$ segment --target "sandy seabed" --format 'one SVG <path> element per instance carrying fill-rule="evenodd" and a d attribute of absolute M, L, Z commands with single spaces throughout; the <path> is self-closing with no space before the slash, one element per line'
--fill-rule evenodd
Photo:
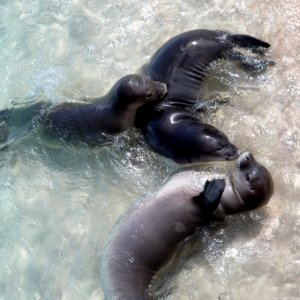
<path fill-rule="evenodd" d="M 275 192 L 268 206 L 258 211 L 226 219 L 225 223 L 201 229 L 193 240 L 179 248 L 170 271 L 163 275 L 153 288 L 160 299 L 218 299 L 222 300 L 265 299 L 300 300 L 300 204 L 299 200 L 300 176 L 299 130 L 300 126 L 300 73 L 299 68 L 300 46 L 300 4 L 296 1 L 222 1 L 168 0 L 154 1 L 106 1 L 62 0 L 17 2 L 0 0 L 0 70 L 1 108 L 22 105 L 36 99 L 48 99 L 55 103 L 102 95 L 123 75 L 136 72 L 147 62 L 158 47 L 169 38 L 181 32 L 197 28 L 220 29 L 253 35 L 269 42 L 272 46 L 267 56 L 276 62 L 276 66 L 257 76 L 247 74 L 228 63 L 213 71 L 214 84 L 209 85 L 209 90 L 230 98 L 231 106 L 223 107 L 208 120 L 224 131 L 237 146 L 252 151 L 260 162 L 267 166 L 274 178 Z M 116 222 L 133 203 L 159 187 L 176 168 L 141 145 L 134 130 L 115 137 L 112 144 L 94 148 L 78 147 L 57 142 L 46 143 L 38 130 L 21 130 L 9 147 L 0 151 L 0 299 L 103 299 L 103 287 L 101 283 L 101 259 L 104 247 L 112 232 Z M 225 164 L 209 164 L 201 167 L 212 172 L 222 172 L 229 166 Z"/>

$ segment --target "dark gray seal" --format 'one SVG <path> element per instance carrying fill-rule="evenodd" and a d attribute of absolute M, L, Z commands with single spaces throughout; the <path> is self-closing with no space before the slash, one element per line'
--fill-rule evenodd
<path fill-rule="evenodd" d="M 160 100 L 167 92 L 165 83 L 154 81 L 147 75 L 133 74 L 122 77 L 111 89 L 105 96 L 94 99 L 89 99 L 88 103 L 65 103 L 54 106 L 50 103 L 45 101 L 36 101 L 32 100 L 27 103 L 0 111 L 0 148 L 6 146 L 15 140 L 22 137 L 34 128 L 42 128 L 42 131 L 49 136 L 57 136 L 66 140 L 82 141 L 92 144 L 97 144 L 105 139 L 110 135 L 122 132 L 133 126 L 137 109 L 143 105 L 152 101 Z"/>
<path fill-rule="evenodd" d="M 194 105 L 201 103 L 203 97 L 202 84 L 211 64 L 219 59 L 229 59 L 234 60 L 249 70 L 258 70 L 263 69 L 271 63 L 258 56 L 247 56 L 239 52 L 236 48 L 244 48 L 260 55 L 271 45 L 248 35 L 231 34 L 223 31 L 201 30 L 193 30 L 178 35 L 166 42 L 155 54 L 145 69 L 145 73 L 155 80 L 167 83 L 168 93 L 160 103 L 150 103 L 143 106 L 137 111 L 135 126 L 140 129 L 151 149 L 164 156 L 182 164 L 199 162 L 203 161 L 230 160 L 235 159 L 238 155 L 238 150 L 220 130 L 201 121 Z M 204 106 L 210 106 L 207 101 Z"/>
<path fill-rule="evenodd" d="M 75 136 L 84 137 L 100 133 L 110 134 L 114 134 L 122 132 L 133 126 L 137 109 L 143 105 L 152 101 L 161 99 L 167 92 L 166 86 L 163 82 L 154 81 L 147 75 L 132 74 L 123 77 L 113 86 L 109 93 L 102 97 L 95 99 L 92 103 L 86 104 L 81 104 L 67 103 L 59 105 L 52 109 L 45 116 L 45 123 L 48 130 L 57 133 L 65 139 Z"/>
<path fill-rule="evenodd" d="M 238 157 L 236 167 L 227 177 L 219 179 L 203 178 L 199 172 L 188 170 L 176 174 L 165 184 L 155 197 L 142 204 L 132 213 L 120 222 L 108 247 L 105 259 L 106 265 L 106 272 L 107 298 L 116 300 L 149 299 L 147 291 L 153 277 L 157 272 L 167 261 L 178 243 L 194 232 L 196 228 L 214 220 L 223 220 L 226 215 L 230 215 L 254 209 L 266 204 L 269 200 L 273 192 L 273 182 L 270 174 L 265 167 L 256 162 L 252 154 L 247 152 Z"/>

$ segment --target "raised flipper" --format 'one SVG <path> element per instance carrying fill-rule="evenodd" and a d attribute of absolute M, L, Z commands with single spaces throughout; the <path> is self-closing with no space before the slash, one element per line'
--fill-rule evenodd
<path fill-rule="evenodd" d="M 204 190 L 197 196 L 193 198 L 194 203 L 201 209 L 201 211 L 208 213 L 213 213 L 216 209 L 220 202 L 221 197 L 224 191 L 226 183 L 225 184 L 225 179 L 214 179 L 210 181 L 207 180 L 204 186 Z"/>
<path fill-rule="evenodd" d="M 250 49 L 252 52 L 257 53 L 263 54 L 266 50 L 266 49 L 270 47 L 270 44 L 268 43 L 251 36 L 247 35 L 235 34 L 229 36 L 230 41 L 234 44 L 238 46 L 243 48 Z"/>

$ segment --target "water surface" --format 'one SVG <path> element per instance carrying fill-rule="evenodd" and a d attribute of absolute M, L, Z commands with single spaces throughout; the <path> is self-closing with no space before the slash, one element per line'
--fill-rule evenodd
<path fill-rule="evenodd" d="M 276 66 L 257 76 L 247 74 L 230 64 L 222 64 L 213 74 L 207 92 L 231 98 L 231 106 L 223 107 L 208 120 L 221 129 L 242 149 L 250 149 L 261 162 L 272 172 L 275 183 L 275 194 L 265 209 L 229 219 L 223 224 L 199 230 L 194 240 L 180 248 L 173 267 L 152 288 L 163 299 L 300 299 L 300 213 L 299 194 L 300 186 L 299 119 L 300 73 L 299 69 L 300 45 L 300 6 L 298 1 L 260 1 L 256 0 L 230 1 L 161 0 L 147 1 L 128 0 L 124 1 L 61 0 L 39 1 L 1 1 L 0 3 L 0 70 L 1 108 L 13 107 L 41 99 L 57 103 L 104 95 L 120 76 L 138 71 L 149 59 L 158 47 L 169 38 L 181 32 L 197 28 L 220 29 L 250 34 L 270 42 L 272 46 L 268 56 L 276 62 Z M 92 148 L 45 141 L 38 129 L 21 132 L 7 149 L 0 150 L 0 299 L 103 299 L 100 261 L 103 250 L 116 222 L 134 202 L 160 186 L 176 167 L 145 148 L 134 130 L 115 137 L 112 144 Z M 222 172 L 229 165 L 203 166 L 204 168 Z"/>

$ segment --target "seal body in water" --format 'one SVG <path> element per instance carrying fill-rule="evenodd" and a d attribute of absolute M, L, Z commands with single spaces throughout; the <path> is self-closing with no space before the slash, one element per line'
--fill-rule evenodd
<path fill-rule="evenodd" d="M 228 59 L 235 60 L 248 69 L 257 70 L 264 68 L 271 63 L 258 56 L 247 56 L 237 51 L 237 47 L 248 49 L 260 55 L 271 45 L 248 35 L 237 35 L 221 31 L 203 30 L 199 29 L 183 33 L 169 40 L 159 49 L 145 68 L 145 73 L 155 80 L 167 83 L 168 95 L 159 103 L 150 103 L 143 106 L 138 110 L 135 123 L 136 127 L 140 128 L 148 145 L 156 152 L 179 163 L 186 164 L 202 161 L 231 160 L 238 156 L 238 150 L 220 130 L 202 122 L 197 115 L 194 105 L 203 99 L 202 83 L 212 62 L 222 59 Z"/>
<path fill-rule="evenodd" d="M 108 94 L 98 99 L 94 99 L 93 103 L 85 104 L 76 104 L 68 103 L 59 105 L 52 109 L 46 115 L 44 120 L 47 128 L 49 131 L 58 133 L 61 137 L 68 138 L 74 136 L 79 136 L 83 137 L 101 133 L 110 134 L 114 134 L 122 132 L 133 126 L 137 109 L 143 105 L 152 101 L 161 99 L 167 93 L 166 85 L 161 82 L 154 81 L 147 75 L 132 74 L 121 78 L 112 88 Z"/>
<path fill-rule="evenodd" d="M 147 290 L 153 277 L 157 272 L 167 261 L 176 246 L 184 239 L 193 233 L 196 228 L 214 220 L 223 220 L 225 216 L 251 210 L 266 204 L 269 200 L 273 191 L 273 182 L 270 174 L 265 167 L 256 162 L 252 154 L 247 152 L 239 156 L 235 169 L 225 178 L 213 179 L 203 178 L 199 172 L 188 170 L 175 174 L 162 188 L 155 197 L 140 206 L 120 222 L 113 237 L 108 246 L 105 259 L 106 265 L 106 271 L 107 299 L 123 300 L 136 299 L 150 299 Z"/>
<path fill-rule="evenodd" d="M 31 104 L 3 110 L 0 113 L 0 145 L 8 145 L 10 141 L 23 136 L 33 127 L 39 126 L 41 123 L 43 129 L 47 134 L 56 135 L 66 140 L 74 139 L 89 142 L 97 141 L 107 134 L 110 135 L 122 132 L 133 126 L 137 109 L 143 105 L 152 101 L 159 100 L 164 97 L 167 91 L 165 83 L 154 81 L 147 75 L 133 74 L 122 77 L 105 96 L 94 99 L 88 103 L 65 103 L 54 106 L 44 101 L 32 101 Z"/>

